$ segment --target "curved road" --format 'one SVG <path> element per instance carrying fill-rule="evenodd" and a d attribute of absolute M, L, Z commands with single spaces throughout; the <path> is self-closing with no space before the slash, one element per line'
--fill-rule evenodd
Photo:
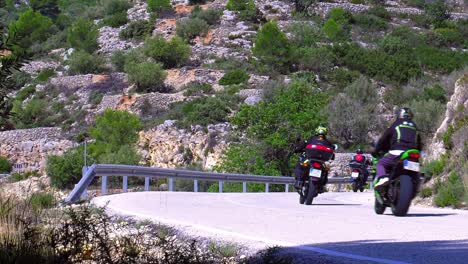
<path fill-rule="evenodd" d="M 99 197 L 92 200 L 95 204 L 103 206 L 108 203 L 107 208 L 115 213 L 150 219 L 166 224 L 180 227 L 193 234 L 215 237 L 258 245 L 276 245 L 322 256 L 345 263 L 468 263 L 468 211 L 459 210 L 411 207 L 407 217 L 394 217 L 388 207 L 385 215 L 376 215 L 373 211 L 373 193 L 326 193 L 318 196 L 310 207 L 298 204 L 298 195 L 294 193 L 194 193 L 172 192 L 137 192 Z"/>

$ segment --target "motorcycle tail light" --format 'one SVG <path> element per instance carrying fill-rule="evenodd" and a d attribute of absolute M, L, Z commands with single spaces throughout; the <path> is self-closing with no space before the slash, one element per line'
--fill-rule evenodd
<path fill-rule="evenodd" d="M 363 160 L 363 156 L 359 154 L 355 156 L 355 160 L 359 162 L 361 162 Z"/>
<path fill-rule="evenodd" d="M 312 167 L 316 169 L 320 169 L 321 168 L 321 164 L 317 162 L 314 162 L 312 165 Z"/>
<path fill-rule="evenodd" d="M 353 169 L 353 172 L 359 172 L 359 170 L 355 169 Z"/>
<path fill-rule="evenodd" d="M 418 160 L 420 158 L 420 154 L 418 153 L 410 153 L 409 156 L 410 159 L 414 160 Z"/>

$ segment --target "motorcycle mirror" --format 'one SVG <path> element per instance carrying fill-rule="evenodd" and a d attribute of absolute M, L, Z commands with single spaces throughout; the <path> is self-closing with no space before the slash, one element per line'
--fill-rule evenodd
<path fill-rule="evenodd" d="M 339 146 L 336 144 L 334 144 L 334 150 L 338 150 Z"/>

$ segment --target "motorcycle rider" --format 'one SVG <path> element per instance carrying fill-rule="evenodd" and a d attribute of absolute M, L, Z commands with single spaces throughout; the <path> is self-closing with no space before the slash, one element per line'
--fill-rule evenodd
<path fill-rule="evenodd" d="M 321 159 L 319 160 L 328 161 L 329 159 L 333 160 L 334 158 L 334 154 L 328 159 L 319 157 L 307 157 L 306 150 L 306 146 L 309 144 L 322 145 L 330 148 L 335 150 L 335 146 L 327 140 L 326 136 L 327 134 L 327 128 L 322 126 L 318 126 L 315 132 L 314 136 L 309 137 L 306 141 L 301 141 L 297 144 L 295 148 L 294 153 L 301 153 L 299 160 L 296 165 L 294 173 L 296 180 L 294 186 L 297 189 L 301 189 L 303 185 L 305 180 L 308 175 L 311 167 L 306 164 L 309 163 L 308 158 Z M 328 181 L 328 171 L 324 171 L 322 175 L 321 183 L 318 190 L 319 194 L 324 192 L 324 188 L 323 188 Z"/>
<path fill-rule="evenodd" d="M 393 167 L 398 161 L 401 154 L 410 149 L 416 149 L 421 150 L 422 148 L 421 138 L 417 130 L 416 124 L 412 121 L 413 115 L 412 111 L 408 108 L 401 108 L 396 113 L 396 119 L 392 125 L 387 129 L 379 140 L 375 147 L 375 149 L 372 154 L 373 157 L 377 157 L 380 152 L 386 152 L 385 156 L 378 161 L 377 166 L 377 170 L 374 182 L 374 188 L 379 192 L 385 189 L 389 182 L 388 174 Z"/>
<path fill-rule="evenodd" d="M 352 160 L 351 161 L 351 162 L 355 162 L 361 164 L 361 168 L 363 173 L 363 180 L 364 186 L 367 182 L 368 176 L 369 176 L 369 172 L 367 168 L 368 165 L 372 165 L 371 161 L 367 159 L 365 155 L 363 155 L 364 153 L 362 149 L 358 148 L 356 151 L 356 155 L 354 155 Z"/>

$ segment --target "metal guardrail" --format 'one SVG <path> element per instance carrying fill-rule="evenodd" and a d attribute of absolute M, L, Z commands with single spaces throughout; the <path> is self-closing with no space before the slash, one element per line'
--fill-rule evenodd
<path fill-rule="evenodd" d="M 160 168 L 137 166 L 123 165 L 95 164 L 91 166 L 83 169 L 83 175 L 81 179 L 65 200 L 66 204 L 75 203 L 81 198 L 85 198 L 87 188 L 95 177 L 102 177 L 101 192 L 104 196 L 107 192 L 107 177 L 112 176 L 123 176 L 123 191 L 127 193 L 128 187 L 128 177 L 140 177 L 145 178 L 145 191 L 149 191 L 149 186 L 150 178 L 169 178 L 169 191 L 174 191 L 173 179 L 189 179 L 194 181 L 194 191 L 198 193 L 198 180 L 215 181 L 219 181 L 219 192 L 223 192 L 223 182 L 243 182 L 243 192 L 247 192 L 247 182 L 258 183 L 265 183 L 265 191 L 269 193 L 269 184 L 284 184 L 286 193 L 289 189 L 289 185 L 294 183 L 294 177 L 276 176 L 266 176 L 242 174 L 208 172 L 184 170 Z M 344 184 L 351 183 L 351 177 L 330 177 L 327 184 Z"/>

